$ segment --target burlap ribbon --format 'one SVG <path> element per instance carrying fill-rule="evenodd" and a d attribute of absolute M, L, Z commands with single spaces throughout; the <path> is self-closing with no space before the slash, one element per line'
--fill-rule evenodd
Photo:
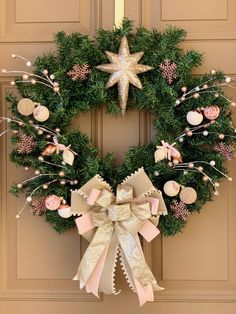
<path fill-rule="evenodd" d="M 91 242 L 82 259 L 74 280 L 79 280 L 81 288 L 85 287 L 87 292 L 91 292 L 98 297 L 98 292 L 102 292 L 108 294 L 116 294 L 114 282 L 114 274 L 118 253 L 120 256 L 121 264 L 128 282 L 133 291 L 137 292 L 139 297 L 140 305 L 142 305 L 147 301 L 154 301 L 154 291 L 163 290 L 158 284 L 150 269 L 146 263 L 139 240 L 138 232 L 149 242 L 160 233 L 156 227 L 161 214 L 167 214 L 166 206 L 162 197 L 161 192 L 157 191 L 148 177 L 141 167 L 137 172 L 126 178 L 117 188 L 116 198 L 109 184 L 107 183 L 98 175 L 94 177 L 78 190 L 72 191 L 71 202 L 71 209 L 74 214 L 83 214 L 76 221 L 79 233 Z"/>

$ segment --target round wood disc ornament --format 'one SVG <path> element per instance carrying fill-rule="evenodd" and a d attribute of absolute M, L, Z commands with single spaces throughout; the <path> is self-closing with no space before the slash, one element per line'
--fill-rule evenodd
<path fill-rule="evenodd" d="M 195 126 L 201 124 L 201 123 L 203 120 L 203 116 L 201 112 L 197 111 L 190 111 L 188 112 L 186 117 L 189 124 Z"/>
<path fill-rule="evenodd" d="M 180 189 L 180 185 L 175 181 L 171 180 L 169 181 L 167 181 L 164 185 L 163 189 L 166 195 L 171 196 L 169 197 L 173 197 L 175 196 L 179 193 Z"/>
<path fill-rule="evenodd" d="M 36 107 L 33 112 L 33 115 L 35 119 L 36 120 L 40 122 L 44 122 L 44 121 L 48 120 L 48 119 L 50 115 L 50 113 L 47 107 L 40 105 Z"/>
<path fill-rule="evenodd" d="M 186 204 L 192 204 L 196 201 L 197 197 L 197 193 L 196 193 L 195 189 L 194 189 L 191 187 L 183 187 L 181 191 L 179 196 L 181 201 Z"/>
<path fill-rule="evenodd" d="M 35 104 L 31 99 L 27 98 L 24 98 L 20 100 L 17 105 L 17 109 L 19 112 L 21 114 L 25 116 L 29 116 L 30 115 L 34 112 L 35 108 Z"/>

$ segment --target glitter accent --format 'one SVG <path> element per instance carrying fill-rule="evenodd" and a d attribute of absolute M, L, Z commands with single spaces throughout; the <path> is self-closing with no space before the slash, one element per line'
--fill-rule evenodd
<path fill-rule="evenodd" d="M 187 216 L 191 215 L 187 208 L 185 204 L 181 201 L 173 200 L 171 205 L 170 206 L 171 211 L 173 212 L 173 216 L 178 219 L 181 219 L 185 221 L 187 220 Z"/>
<path fill-rule="evenodd" d="M 19 142 L 17 144 L 17 152 L 21 154 L 28 154 L 32 152 L 36 146 L 36 142 L 33 137 L 33 136 L 26 135 L 25 133 L 21 133 L 20 135 L 19 133 Z"/>
<path fill-rule="evenodd" d="M 177 77 L 176 72 L 177 67 L 176 63 L 170 61 L 169 59 L 165 59 L 164 62 L 159 65 L 159 67 L 161 70 L 163 78 L 165 78 L 169 84 L 172 84 L 173 80 Z"/>
<path fill-rule="evenodd" d="M 214 148 L 214 150 L 222 154 L 225 159 L 230 160 L 235 156 L 234 150 L 234 146 L 232 145 L 227 144 L 223 142 L 221 142 L 217 144 Z"/>
<path fill-rule="evenodd" d="M 88 75 L 91 71 L 88 64 L 85 64 L 81 66 L 78 64 L 74 64 L 72 68 L 73 69 L 68 72 L 67 71 L 67 75 L 69 75 L 73 81 L 77 81 L 78 79 L 83 80 L 87 79 Z"/>
<path fill-rule="evenodd" d="M 100 70 L 111 74 L 106 85 L 106 88 L 109 88 L 118 83 L 119 104 L 122 111 L 123 117 L 125 114 L 128 99 L 129 87 L 129 83 L 142 90 L 142 85 L 140 80 L 137 75 L 137 74 L 146 72 L 154 68 L 147 65 L 141 64 L 138 63 L 142 57 L 144 53 L 142 51 L 130 54 L 128 42 L 127 38 L 124 36 L 121 41 L 118 55 L 112 52 L 106 51 L 106 55 L 111 63 L 107 64 L 103 64 L 95 67 Z"/>

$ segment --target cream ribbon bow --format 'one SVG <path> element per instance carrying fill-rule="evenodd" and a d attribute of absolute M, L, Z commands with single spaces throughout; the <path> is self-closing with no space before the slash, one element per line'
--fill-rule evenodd
<path fill-rule="evenodd" d="M 74 214 L 83 214 L 75 220 L 80 234 L 91 242 L 85 253 L 81 261 L 76 275 L 73 280 L 79 280 L 81 288 L 85 287 L 87 292 L 91 292 L 98 297 L 98 292 L 103 292 L 107 294 L 116 294 L 114 282 L 114 273 L 118 255 L 120 254 L 121 263 L 127 280 L 132 290 L 138 294 L 140 305 L 143 305 L 145 302 L 154 300 L 154 291 L 164 290 L 157 283 L 155 278 L 145 261 L 138 235 L 139 232 L 147 241 L 150 241 L 158 235 L 160 231 L 155 227 L 161 214 L 167 214 L 166 206 L 162 197 L 161 192 L 157 191 L 148 177 L 141 167 L 137 172 L 126 178 L 117 188 L 116 198 L 109 184 L 107 183 L 98 175 L 94 177 L 78 190 L 72 191 L 71 202 L 71 209 Z"/>

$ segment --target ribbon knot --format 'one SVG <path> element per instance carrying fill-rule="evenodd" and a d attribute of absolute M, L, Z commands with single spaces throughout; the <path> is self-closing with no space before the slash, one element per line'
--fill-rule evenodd
<path fill-rule="evenodd" d="M 115 222 L 116 221 L 122 221 L 128 219 L 131 215 L 131 211 L 130 204 L 123 204 L 121 205 L 113 205 L 109 206 L 108 211 L 108 215 L 110 220 Z"/>
<path fill-rule="evenodd" d="M 71 208 L 74 214 L 83 214 L 75 220 L 80 234 L 91 242 L 83 257 L 80 264 L 76 275 L 74 279 L 79 280 L 81 288 L 86 287 L 87 292 L 91 292 L 97 296 L 99 291 L 107 294 L 116 293 L 113 282 L 114 278 L 114 272 L 118 251 L 120 251 L 121 260 L 128 283 L 139 296 L 140 306 L 147 301 L 152 301 L 154 297 L 153 291 L 161 290 L 164 288 L 159 287 L 154 276 L 145 261 L 138 235 L 139 232 L 147 241 L 150 241 L 159 234 L 159 230 L 154 226 L 158 224 L 159 216 L 167 213 L 166 208 L 161 192 L 157 191 L 142 168 L 124 180 L 117 188 L 116 195 L 113 194 L 110 185 L 106 182 L 98 175 L 94 177 L 78 190 L 72 191 L 71 202 Z"/>
<path fill-rule="evenodd" d="M 134 192 L 133 186 L 125 184 L 121 184 L 117 186 L 116 198 L 110 190 L 104 189 L 100 190 L 93 188 L 90 193 L 88 197 L 87 204 L 94 206 L 101 206 L 100 211 L 102 212 L 106 210 L 108 214 L 108 218 L 112 221 L 122 221 L 130 219 L 131 215 L 135 215 L 141 220 L 149 219 L 151 216 L 151 209 L 150 204 L 151 200 L 147 201 L 147 198 L 144 198 L 140 203 L 140 199 L 138 202 L 133 198 Z M 157 211 L 158 201 L 153 206 L 153 212 L 156 213 Z M 98 216 L 94 210 L 92 216 L 96 215 L 96 221 Z"/>

